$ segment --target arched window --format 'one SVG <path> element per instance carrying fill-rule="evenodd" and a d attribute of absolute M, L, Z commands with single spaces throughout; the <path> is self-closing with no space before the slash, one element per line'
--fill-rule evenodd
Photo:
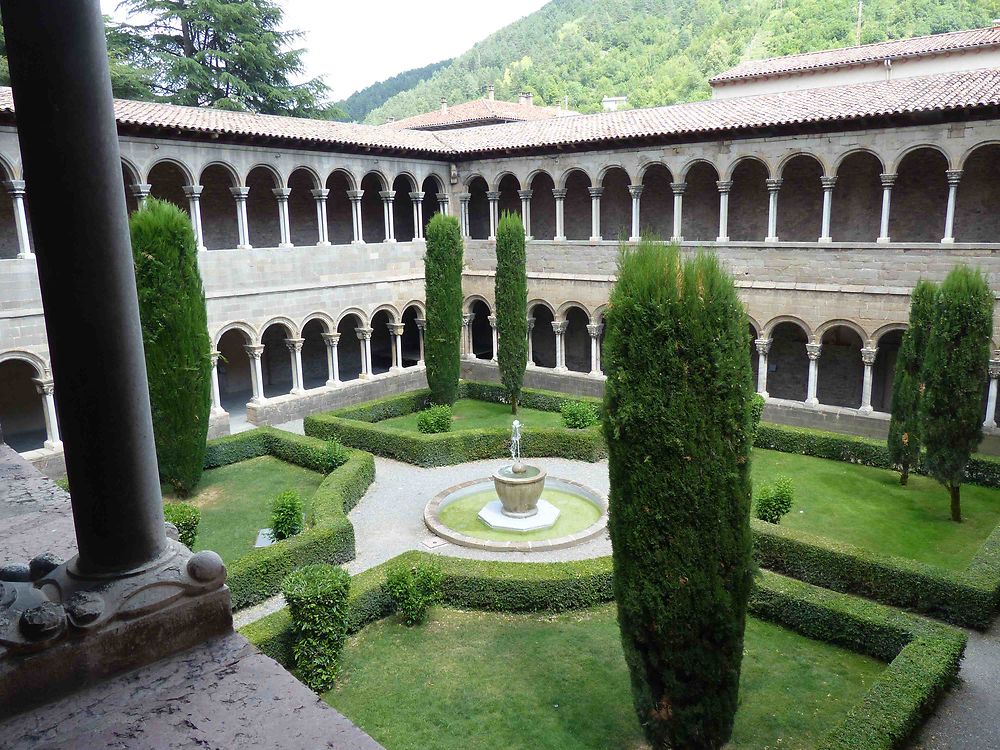
<path fill-rule="evenodd" d="M 1000 145 L 992 144 L 977 149 L 966 159 L 957 194 L 954 227 L 956 241 L 1000 243 L 1000 213 L 997 209 L 1000 203 Z"/>
<path fill-rule="evenodd" d="M 768 172 L 764 164 L 754 159 L 743 159 L 737 164 L 732 173 L 732 184 L 729 200 L 728 229 L 729 237 L 735 241 L 761 241 L 766 237 L 768 225 L 769 200 L 766 182 L 768 178 Z"/>
<path fill-rule="evenodd" d="M 534 318 L 533 326 L 531 331 L 532 357 L 534 364 L 540 367 L 555 368 L 556 364 L 556 339 L 552 324 L 555 318 L 548 307 L 542 304 L 536 304 L 529 309 L 529 317 Z"/>
<path fill-rule="evenodd" d="M 591 236 L 592 220 L 592 201 L 589 191 L 591 181 L 587 174 L 580 170 L 574 170 L 567 177 L 565 187 L 567 191 L 564 201 L 564 231 L 567 238 L 573 240 L 586 240 Z"/>
<path fill-rule="evenodd" d="M 247 402 L 253 397 L 253 390 L 250 358 L 244 347 L 253 343 L 244 331 L 237 329 L 230 329 L 221 336 L 217 345 L 220 355 L 217 366 L 221 405 L 224 410 L 230 413 L 231 419 L 235 416 L 245 414 Z"/>
<path fill-rule="evenodd" d="M 470 239 L 488 239 L 490 227 L 489 204 L 487 196 L 488 186 L 484 178 L 477 176 L 469 184 L 470 199 L 468 208 L 469 230 Z"/>
<path fill-rule="evenodd" d="M 861 358 L 862 339 L 854 330 L 846 326 L 833 326 L 824 332 L 821 340 L 822 346 L 820 357 L 818 361 L 817 398 L 821 404 L 859 409 L 861 405 L 864 368 Z"/>
<path fill-rule="evenodd" d="M 807 392 L 809 363 L 805 346 L 808 341 L 807 333 L 795 322 L 782 322 L 774 327 L 771 333 L 772 341 L 768 356 L 767 391 L 772 398 L 802 401 L 806 400 Z"/>
<path fill-rule="evenodd" d="M 355 314 L 347 314 L 339 321 L 337 331 L 340 335 L 338 346 L 338 358 L 341 381 L 346 381 L 358 379 L 362 371 L 362 341 L 358 338 L 357 329 L 362 327 L 362 320 Z"/>
<path fill-rule="evenodd" d="M 488 319 L 491 314 L 489 306 L 481 300 L 474 300 L 468 310 L 474 316 L 471 323 L 471 332 L 473 353 L 477 359 L 492 359 L 494 355 L 492 341 L 492 328 Z"/>
<path fill-rule="evenodd" d="M 230 190 L 236 186 L 235 177 L 230 170 L 220 164 L 214 164 L 205 168 L 199 181 L 203 188 L 200 200 L 200 208 L 202 216 L 203 236 L 206 247 L 210 250 L 235 248 L 239 242 L 235 201 Z"/>
<path fill-rule="evenodd" d="M 529 186 L 532 191 L 532 196 L 530 200 L 531 220 L 531 233 L 533 237 L 542 240 L 550 240 L 554 238 L 556 230 L 555 217 L 555 200 L 552 193 L 554 186 L 553 178 L 545 172 L 538 172 L 532 179 Z"/>
<path fill-rule="evenodd" d="M 831 238 L 838 242 L 874 242 L 879 235 L 881 218 L 882 187 L 880 178 L 883 168 L 878 158 L 867 152 L 856 152 L 845 157 L 838 166 L 831 210 Z"/>
<path fill-rule="evenodd" d="M 943 236 L 947 204 L 948 188 L 946 172 L 948 167 L 947 160 L 941 152 L 931 148 L 921 148 L 910 152 L 904 156 L 898 167 L 896 180 L 892 190 L 890 217 L 890 236 L 893 242 L 938 242 Z"/>
<path fill-rule="evenodd" d="M 591 350 L 590 337 L 587 327 L 590 321 L 587 313 L 579 307 L 574 306 L 566 309 L 564 317 L 567 324 L 563 337 L 565 356 L 565 365 L 570 371 L 581 372 L 591 372 Z"/>
<path fill-rule="evenodd" d="M 5 442 L 16 451 L 25 452 L 42 448 L 47 438 L 42 399 L 33 380 L 39 376 L 35 367 L 28 362 L 17 359 L 8 359 L 0 363 L 0 431 Z"/>
<path fill-rule="evenodd" d="M 289 350 L 286 341 L 291 338 L 291 333 L 285 325 L 280 323 L 275 323 L 265 329 L 261 338 L 264 349 L 262 356 L 263 392 L 265 397 L 269 398 L 290 393 L 293 387 L 292 364 L 292 354 Z"/>
<path fill-rule="evenodd" d="M 823 167 L 815 157 L 807 154 L 799 154 L 788 161 L 784 166 L 781 174 L 782 184 L 779 194 L 777 218 L 777 234 L 781 240 L 799 242 L 816 242 L 821 233 L 822 225 L 823 191 L 821 179 L 823 175 Z"/>
<path fill-rule="evenodd" d="M 628 173 L 623 169 L 615 167 L 605 171 L 601 185 L 603 189 L 600 206 L 601 218 L 601 235 L 603 239 L 612 240 L 627 240 L 631 234 L 631 198 L 628 188 L 631 183 Z"/>

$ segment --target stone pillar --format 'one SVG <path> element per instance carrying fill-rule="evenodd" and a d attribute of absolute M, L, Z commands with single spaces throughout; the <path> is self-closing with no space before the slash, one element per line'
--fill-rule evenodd
<path fill-rule="evenodd" d="M 527 367 L 531 368 L 536 366 L 533 360 L 533 350 L 532 333 L 536 318 L 528 316 L 527 321 Z"/>
<path fill-rule="evenodd" d="M 363 235 L 362 205 L 363 190 L 350 190 L 346 192 L 352 207 L 352 215 L 353 237 L 352 244 L 364 244 L 365 242 Z"/>
<path fill-rule="evenodd" d="M 831 229 L 832 201 L 833 193 L 837 180 L 837 176 L 821 176 L 821 182 L 823 193 L 822 217 L 821 228 L 821 233 L 818 241 L 822 243 L 827 243 L 832 242 Z"/>
<path fill-rule="evenodd" d="M 459 193 L 458 196 L 460 203 L 460 218 L 461 236 L 464 238 L 470 238 L 469 213 L 469 206 L 471 199 L 471 193 Z"/>
<path fill-rule="evenodd" d="M 564 208 L 564 203 L 567 192 L 567 189 L 553 189 L 552 194 L 555 200 L 555 235 L 553 239 L 556 242 L 562 242 L 566 241 L 565 231 Z"/>
<path fill-rule="evenodd" d="M 249 239 L 248 217 L 247 210 L 247 200 L 250 188 L 242 186 L 229 188 L 235 200 L 236 206 L 238 237 L 237 249 L 252 249 Z"/>
<path fill-rule="evenodd" d="M 187 185 L 182 188 L 188 200 L 189 212 L 198 251 L 201 252 L 208 250 L 204 243 L 202 217 L 200 207 L 200 197 L 204 187 L 200 185 Z"/>
<path fill-rule="evenodd" d="M 244 345 L 244 349 L 251 359 L 252 403 L 263 404 L 266 400 L 264 395 L 263 386 L 263 381 L 262 364 L 261 360 L 264 349 L 262 344 Z"/>
<path fill-rule="evenodd" d="M 988 372 L 989 374 L 989 385 L 988 398 L 985 417 L 983 423 L 983 428 L 997 428 L 995 417 L 997 401 L 998 379 L 1000 376 L 1000 359 L 992 358 L 989 362 Z"/>
<path fill-rule="evenodd" d="M 399 371 L 403 369 L 402 350 L 401 344 L 403 332 L 405 327 L 403 323 L 388 323 L 387 327 L 390 333 L 390 338 L 392 362 L 391 371 Z"/>
<path fill-rule="evenodd" d="M 290 222 L 288 204 L 291 188 L 272 188 L 272 192 L 276 199 L 278 207 L 280 240 L 278 247 L 285 248 L 292 247 L 290 228 Z"/>
<path fill-rule="evenodd" d="M 757 391 L 759 395 L 766 399 L 768 398 L 767 386 L 768 366 L 768 353 L 773 339 L 768 338 L 759 338 L 754 341 L 758 354 L 758 386 Z"/>
<path fill-rule="evenodd" d="M 486 195 L 489 205 L 489 240 L 495 240 L 499 218 L 499 211 L 498 206 L 501 193 L 498 191 L 488 191 Z"/>
<path fill-rule="evenodd" d="M 321 334 L 327 349 L 328 379 L 325 386 L 332 387 L 339 386 L 341 383 L 339 375 L 339 357 L 338 348 L 340 337 L 340 333 L 325 333 Z"/>
<path fill-rule="evenodd" d="M 423 201 L 425 196 L 424 192 L 409 192 L 413 208 L 414 236 L 414 241 L 424 241 Z"/>
<path fill-rule="evenodd" d="M 861 348 L 861 354 L 864 367 L 862 401 L 859 411 L 862 414 L 870 414 L 874 411 L 871 403 L 873 372 L 873 367 L 877 353 L 877 347 L 866 347 Z"/>
<path fill-rule="evenodd" d="M 602 369 L 600 343 L 600 337 L 604 328 L 604 324 L 590 324 L 586 327 L 591 338 L 591 370 L 589 374 L 596 377 L 602 375 Z"/>
<path fill-rule="evenodd" d="M 369 327 L 359 327 L 355 329 L 356 336 L 361 343 L 361 360 L 362 370 L 359 376 L 360 379 L 366 379 L 372 377 L 373 374 L 371 364 L 371 336 L 373 329 Z"/>
<path fill-rule="evenodd" d="M 940 242 L 950 244 L 955 242 L 954 233 L 954 217 L 958 186 L 964 170 L 947 170 L 946 175 L 949 189 L 948 193 L 944 236 Z"/>
<path fill-rule="evenodd" d="M 415 321 L 418 329 L 419 347 L 419 356 L 417 366 L 421 367 L 425 366 L 424 344 L 424 340 L 426 328 L 426 319 L 422 318 L 416 318 Z"/>
<path fill-rule="evenodd" d="M 565 342 L 564 335 L 568 325 L 567 321 L 552 321 L 552 327 L 556 337 L 556 362 L 555 371 L 560 372 L 566 372 L 567 368 L 565 364 Z"/>
<path fill-rule="evenodd" d="M 728 220 L 729 196 L 733 183 L 730 179 L 726 181 L 718 181 L 716 182 L 720 197 L 719 233 L 716 242 L 728 242 Z"/>
<path fill-rule="evenodd" d="M 396 191 L 390 190 L 379 191 L 383 204 L 383 212 L 385 232 L 385 242 L 390 243 L 396 242 L 394 231 L 394 219 L 393 202 Z"/>
<path fill-rule="evenodd" d="M 318 237 L 317 246 L 330 246 L 328 230 L 327 201 L 329 193 L 329 189 L 321 188 L 311 190 L 311 194 L 315 201 L 316 209 Z"/>
<path fill-rule="evenodd" d="M 135 197 L 139 210 L 143 207 L 145 200 L 150 196 L 152 185 L 147 183 L 137 183 L 129 186 L 130 193 Z"/>
<path fill-rule="evenodd" d="M 880 180 L 883 188 L 880 225 L 880 234 L 876 241 L 880 243 L 890 243 L 889 228 L 892 189 L 897 177 L 895 173 L 881 173 Z"/>
<path fill-rule="evenodd" d="M 643 185 L 639 184 L 628 185 L 628 189 L 631 197 L 631 231 L 629 239 L 630 242 L 638 242 L 640 239 L 640 207 L 641 195 L 643 191 Z"/>
<path fill-rule="evenodd" d="M 768 233 L 765 242 L 777 242 L 779 239 L 777 235 L 777 224 L 778 196 L 783 180 L 781 179 L 766 179 L 766 185 L 769 196 Z"/>
<path fill-rule="evenodd" d="M 463 320 L 462 351 L 462 359 L 475 359 L 473 352 L 471 326 L 474 316 L 472 313 L 463 313 Z"/>
<path fill-rule="evenodd" d="M 525 234 L 525 240 L 529 241 L 533 239 L 531 232 L 531 199 L 534 191 L 530 190 L 519 190 L 518 195 L 521 201 L 521 213 Z"/>
<path fill-rule="evenodd" d="M 489 315 L 488 320 L 491 328 L 492 346 L 492 351 L 491 362 L 496 363 L 498 359 L 498 341 L 497 320 L 496 315 Z"/>
<path fill-rule="evenodd" d="M 818 361 L 821 354 L 822 347 L 822 343 L 807 343 L 806 347 L 809 364 L 806 404 L 812 406 L 818 405 L 817 391 L 818 371 Z"/>
<path fill-rule="evenodd" d="M 18 258 L 25 259 L 34 257 L 31 249 L 24 203 L 25 185 L 24 180 L 10 180 L 5 183 L 11 199 L 18 245 Z"/>
<path fill-rule="evenodd" d="M 54 397 L 54 384 L 52 378 L 35 378 L 34 382 L 38 393 L 42 396 L 43 410 L 46 432 L 46 439 L 44 443 L 44 448 L 52 450 L 61 450 L 63 446 L 59 433 Z"/>
<path fill-rule="evenodd" d="M 449 216 L 449 196 L 439 194 L 437 198 L 440 213 L 445 216 Z"/>
<path fill-rule="evenodd" d="M 292 375 L 292 383 L 291 394 L 300 394 L 304 392 L 304 384 L 301 352 L 305 340 L 301 338 L 290 338 L 285 340 L 286 346 L 290 354 L 290 358 Z"/>
<path fill-rule="evenodd" d="M 682 223 L 683 201 L 683 195 L 687 186 L 687 182 L 674 182 L 670 184 L 673 192 L 673 234 L 670 242 L 679 243 L 683 241 Z"/>
<path fill-rule="evenodd" d="M 211 391 L 212 403 L 211 410 L 213 414 L 218 414 L 224 411 L 221 405 L 221 397 L 218 373 L 218 361 L 221 354 L 219 351 L 212 351 L 210 355 L 212 368 L 211 373 Z"/>
<path fill-rule="evenodd" d="M 592 200 L 592 231 L 590 241 L 595 242 L 602 240 L 601 229 L 600 200 L 603 193 L 603 187 L 587 188 Z"/>

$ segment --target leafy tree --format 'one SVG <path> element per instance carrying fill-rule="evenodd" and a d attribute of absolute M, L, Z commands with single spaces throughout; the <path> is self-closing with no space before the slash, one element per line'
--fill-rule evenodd
<path fill-rule="evenodd" d="M 161 482 L 171 485 L 179 496 L 187 496 L 202 475 L 209 423 L 211 375 L 210 344 L 203 287 L 197 263 L 197 252 L 191 223 L 186 213 L 170 203 L 150 198 L 129 218 L 155 442 Z"/>
<path fill-rule="evenodd" d="M 634 250 L 624 250 L 606 316 L 604 432 L 609 443 L 609 530 L 613 544 L 614 582 L 622 639 L 638 716 L 652 747 L 719 748 L 730 738 L 737 703 L 746 609 L 752 578 L 750 527 L 751 486 L 749 469 L 753 388 L 745 312 L 730 277 L 711 254 L 683 260 L 678 249 L 643 240 Z"/>
<path fill-rule="evenodd" d="M 920 404 L 921 431 L 926 448 L 926 462 L 929 473 L 950 490 L 952 521 L 961 522 L 960 489 L 966 464 L 982 438 L 982 394 L 989 361 L 994 299 L 986 280 L 980 271 L 957 265 L 945 279 L 934 298 L 932 323 L 923 367 L 924 391 Z"/>
<path fill-rule="evenodd" d="M 280 30 L 284 11 L 275 0 L 123 0 L 122 4 L 137 21 L 120 25 L 117 32 L 131 37 L 138 51 L 137 60 L 156 72 L 151 83 L 154 94 L 170 103 L 295 116 L 324 117 L 328 106 L 322 103 L 328 89 L 320 78 L 293 85 L 289 80 L 303 71 L 303 49 L 287 49 L 288 45 L 301 36 L 301 32 Z"/>
<path fill-rule="evenodd" d="M 431 401 L 436 404 L 452 405 L 456 399 L 460 374 L 461 340 L 463 326 L 462 313 L 462 286 L 463 244 L 458 219 L 439 214 L 433 216 L 426 228 L 425 286 L 426 321 L 425 340 L 425 356 L 426 372 Z"/>
<path fill-rule="evenodd" d="M 524 226 L 519 215 L 505 212 L 501 218 L 497 229 L 496 246 L 497 265 L 495 279 L 496 322 L 498 337 L 498 347 L 497 358 L 501 381 L 510 400 L 512 413 L 516 415 L 527 361 L 527 288 Z"/>
<path fill-rule="evenodd" d="M 897 357 L 894 374 L 891 416 L 888 437 L 888 449 L 891 462 L 900 468 L 900 483 L 906 486 L 910 469 L 918 464 L 921 451 L 920 418 L 920 404 L 923 385 L 921 373 L 932 322 L 934 302 L 937 286 L 931 282 L 921 279 L 912 292 L 908 327 L 903 335 Z"/>

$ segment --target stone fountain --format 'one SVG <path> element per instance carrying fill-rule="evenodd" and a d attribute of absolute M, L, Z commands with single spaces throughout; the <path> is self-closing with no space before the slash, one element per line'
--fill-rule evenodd
<path fill-rule="evenodd" d="M 498 499 L 490 502 L 477 515 L 488 526 L 495 529 L 526 532 L 553 527 L 561 513 L 554 505 L 541 498 L 545 485 L 546 469 L 524 463 L 521 459 L 521 433 L 519 420 L 513 420 L 510 447 L 512 463 L 495 471 L 492 477 Z"/>

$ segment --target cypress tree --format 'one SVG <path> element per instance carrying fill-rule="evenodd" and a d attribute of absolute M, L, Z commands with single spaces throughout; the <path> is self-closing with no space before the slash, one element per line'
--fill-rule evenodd
<path fill-rule="evenodd" d="M 197 261 L 197 251 L 191 223 L 186 213 L 170 203 L 150 198 L 129 219 L 156 449 L 161 482 L 171 485 L 179 496 L 185 496 L 195 487 L 203 471 L 210 411 L 211 361 L 204 292 Z"/>
<path fill-rule="evenodd" d="M 994 299 L 986 281 L 980 271 L 957 265 L 948 275 L 935 296 L 933 308 L 933 322 L 927 346 L 923 372 L 925 388 L 920 404 L 921 428 L 926 450 L 926 462 L 929 473 L 950 491 L 952 521 L 961 522 L 960 488 L 966 464 L 982 438 L 982 394 L 989 361 Z"/>
<path fill-rule="evenodd" d="M 888 449 L 891 462 L 900 469 L 900 483 L 906 486 L 910 469 L 918 464 L 921 451 L 921 441 L 919 419 L 921 395 L 923 386 L 921 372 L 932 321 L 934 299 L 937 287 L 931 281 L 919 280 L 912 293 L 908 327 L 903 336 L 898 353 L 894 373 L 891 415 L 888 437 Z"/>
<path fill-rule="evenodd" d="M 519 215 L 505 212 L 499 223 L 496 242 L 497 265 L 495 279 L 496 322 L 498 333 L 498 348 L 497 357 L 501 381 L 509 397 L 513 415 L 517 413 L 527 360 L 527 292 L 525 238 L 523 225 Z"/>
<path fill-rule="evenodd" d="M 749 514 L 751 502 L 750 461 L 753 384 L 749 351 L 745 345 L 748 321 L 731 279 L 714 256 L 702 253 L 685 262 L 677 249 L 644 240 L 633 250 L 624 249 L 607 313 L 605 347 L 606 381 L 604 428 L 609 447 L 609 530 L 613 544 L 614 584 L 621 635 L 638 716 L 652 747 L 719 748 L 730 738 L 737 704 L 747 602 L 752 578 Z"/>
<path fill-rule="evenodd" d="M 451 405 L 456 400 L 460 373 L 462 318 L 462 283 L 463 245 L 458 219 L 435 213 L 427 226 L 425 264 L 425 296 L 426 314 L 425 349 L 426 376 L 431 393 L 430 398 L 433 403 Z"/>

